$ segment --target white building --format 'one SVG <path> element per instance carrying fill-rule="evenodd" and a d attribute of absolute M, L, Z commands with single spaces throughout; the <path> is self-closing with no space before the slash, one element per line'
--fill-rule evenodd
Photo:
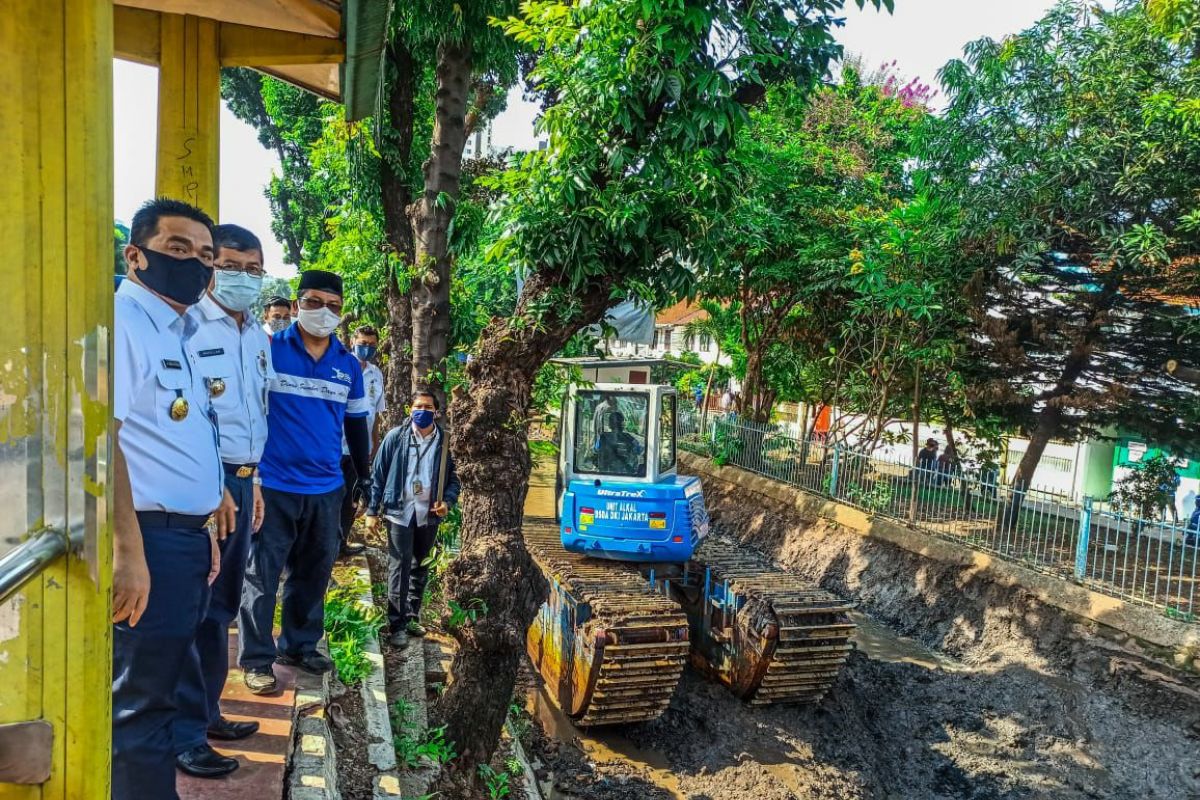
<path fill-rule="evenodd" d="M 685 353 L 692 353 L 698 356 L 703 363 L 712 363 L 717 357 L 717 343 L 707 334 L 688 335 L 687 328 L 690 323 L 706 320 L 709 315 L 700 306 L 684 301 L 663 310 L 656 315 L 653 339 L 650 344 L 639 344 L 611 339 L 606 345 L 607 352 L 612 356 L 626 358 L 638 356 L 657 358 L 678 359 Z M 726 354 L 721 353 L 719 363 L 728 366 L 731 362 Z"/>

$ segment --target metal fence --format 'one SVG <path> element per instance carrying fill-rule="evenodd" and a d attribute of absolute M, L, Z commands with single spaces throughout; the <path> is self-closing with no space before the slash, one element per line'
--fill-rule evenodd
<path fill-rule="evenodd" d="M 1129 517 L 1099 502 L 1034 488 L 1021 491 L 1001 482 L 996 471 L 967 470 L 960 467 L 922 468 L 901 458 L 889 459 L 816 440 L 800 440 L 772 425 L 762 425 L 724 415 L 682 409 L 679 420 L 680 448 L 712 458 L 715 463 L 733 465 L 858 508 L 877 516 L 896 520 L 950 541 L 1004 558 L 1111 595 L 1160 608 L 1170 617 L 1194 623 L 1200 614 L 1196 601 L 1200 537 L 1184 523 Z"/>

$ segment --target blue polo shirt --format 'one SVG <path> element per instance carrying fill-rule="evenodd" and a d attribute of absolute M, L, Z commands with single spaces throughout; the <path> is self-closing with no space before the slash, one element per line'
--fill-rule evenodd
<path fill-rule="evenodd" d="M 263 487 L 300 494 L 322 494 L 336 490 L 344 484 L 341 468 L 344 417 L 366 417 L 369 411 L 361 367 L 356 357 L 335 337 L 331 337 L 329 346 L 320 360 L 314 360 L 305 348 L 296 323 L 290 327 L 272 336 L 271 347 L 274 376 L 270 381 L 268 427 L 268 436 L 259 469 Z"/>

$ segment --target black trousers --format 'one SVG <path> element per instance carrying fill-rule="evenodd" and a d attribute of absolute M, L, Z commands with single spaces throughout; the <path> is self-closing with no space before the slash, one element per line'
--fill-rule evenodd
<path fill-rule="evenodd" d="M 402 631 L 409 620 L 419 620 L 421 604 L 430 568 L 422 565 L 432 549 L 437 536 L 438 520 L 425 525 L 417 525 L 415 515 L 408 526 L 389 522 L 389 591 L 388 614 L 390 627 L 393 632 Z M 431 513 L 430 518 L 437 520 Z"/>
<path fill-rule="evenodd" d="M 341 466 L 344 482 L 345 493 L 342 502 L 340 512 L 340 524 L 339 531 L 341 546 L 346 544 L 353 527 L 358 495 L 355 490 L 358 479 L 358 475 L 352 459 L 349 455 L 342 455 Z"/>
<path fill-rule="evenodd" d="M 250 557 L 243 585 L 239 622 L 240 666 L 248 669 L 269 666 L 279 655 L 302 656 L 314 653 L 323 634 L 324 597 L 338 551 L 338 514 L 344 490 L 340 488 L 324 494 L 305 495 L 262 487 L 266 515 L 261 529 L 252 539 Z M 288 574 L 283 587 L 281 624 L 282 632 L 277 642 L 273 636 L 274 615 L 279 584 L 286 569 Z"/>

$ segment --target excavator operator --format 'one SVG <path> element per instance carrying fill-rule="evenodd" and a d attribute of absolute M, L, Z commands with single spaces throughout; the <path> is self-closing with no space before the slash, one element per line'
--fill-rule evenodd
<path fill-rule="evenodd" d="M 597 456 L 597 465 L 600 473 L 625 476 L 638 476 L 642 474 L 641 461 L 642 447 L 635 437 L 624 430 L 625 418 L 621 412 L 613 411 L 607 418 L 609 429 L 601 434 Z"/>

